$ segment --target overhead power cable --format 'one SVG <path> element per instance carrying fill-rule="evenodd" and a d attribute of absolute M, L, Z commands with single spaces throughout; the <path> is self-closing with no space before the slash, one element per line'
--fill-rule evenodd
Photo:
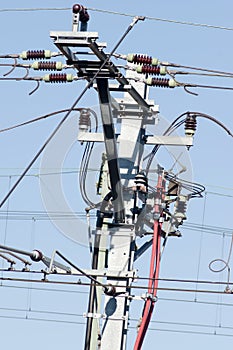
<path fill-rule="evenodd" d="M 233 27 L 230 27 L 217 25 L 205 23 L 201 23 L 189 21 L 183 21 L 174 19 L 170 19 L 157 17 L 148 16 L 144 16 L 147 20 L 163 22 L 172 24 L 176 24 L 195 27 L 199 27 L 209 29 L 216 29 L 220 30 L 233 31 Z M 70 11 L 72 7 L 39 7 L 37 8 L 2 8 L 0 9 L 0 13 L 3 12 L 30 12 L 51 11 Z M 127 13 L 126 13 L 115 11 L 108 10 L 89 7 L 85 8 L 90 11 L 109 14 L 114 15 L 127 17 L 131 17 L 132 18 L 137 16 L 138 15 Z"/>
<path fill-rule="evenodd" d="M 0 12 L 29 12 L 46 11 L 67 11 L 72 9 L 69 7 L 64 7 L 60 8 L 56 7 L 40 7 L 38 8 L 4 8 L 6 9 L 2 8 L 1 7 Z"/>
<path fill-rule="evenodd" d="M 93 285 L 90 282 L 74 281 L 49 280 L 39 279 L 19 278 L 1 277 L 0 278 L 1 281 L 16 282 L 26 282 L 43 284 L 44 283 L 48 284 L 61 285 L 83 286 L 89 286 Z M 192 293 L 196 292 L 196 289 L 192 288 L 176 288 L 162 287 L 158 287 L 157 290 L 162 291 L 175 292 L 188 293 Z M 222 291 L 218 290 L 204 289 L 200 289 L 199 288 L 198 293 L 203 294 L 212 294 L 217 295 L 219 294 L 232 295 L 232 293 L 226 293 L 223 289 Z M 134 285 L 133 284 L 132 289 L 138 289 L 147 290 L 148 286 L 138 285 Z M 124 285 L 120 284 L 112 284 L 111 286 L 112 288 L 116 288 L 116 292 L 117 292 L 117 288 L 124 288 Z M 105 288 L 109 288 L 109 284 L 104 284 Z M 124 296 L 128 298 L 128 294 Z"/>
<path fill-rule="evenodd" d="M 68 109 L 62 109 L 64 110 L 60 110 L 47 114 L 46 114 L 42 116 L 36 117 L 38 118 L 31 119 L 22 123 L 17 124 L 3 129 L 0 129 L 0 133 L 2 133 L 8 131 L 24 126 L 41 120 L 46 119 L 53 116 L 62 113 L 67 112 L 70 110 Z M 73 108 L 73 111 L 80 111 L 84 108 Z"/>

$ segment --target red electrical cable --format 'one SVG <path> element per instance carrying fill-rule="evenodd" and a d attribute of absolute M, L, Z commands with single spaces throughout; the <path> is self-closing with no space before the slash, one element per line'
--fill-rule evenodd
<path fill-rule="evenodd" d="M 150 265 L 150 272 L 149 277 L 150 277 L 148 285 L 148 294 L 151 296 L 146 299 L 143 312 L 142 320 L 140 326 L 134 346 L 134 350 L 140 350 L 148 327 L 151 319 L 155 303 L 157 293 L 158 283 L 160 264 L 160 253 L 161 233 L 161 229 L 162 223 L 160 219 L 163 213 L 161 209 L 161 205 L 164 194 L 164 190 L 165 182 L 161 173 L 158 177 L 157 190 L 157 198 L 154 210 L 155 214 L 159 214 L 159 218 L 154 222 L 154 233 L 153 237 L 151 258 Z"/>

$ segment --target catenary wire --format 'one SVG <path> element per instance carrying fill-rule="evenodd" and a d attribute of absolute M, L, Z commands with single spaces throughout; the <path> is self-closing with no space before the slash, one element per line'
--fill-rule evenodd
<path fill-rule="evenodd" d="M 68 109 L 64 109 L 60 110 L 40 116 L 36 118 L 31 119 L 22 123 L 17 124 L 3 129 L 0 129 L 0 133 L 1 133 L 15 129 L 32 123 L 54 116 L 58 114 L 67 112 L 70 110 Z M 83 109 L 84 108 L 73 108 L 73 111 L 79 111 Z"/>
<path fill-rule="evenodd" d="M 70 289 L 69 285 L 69 289 L 65 289 L 47 288 L 49 287 L 44 288 L 34 287 L 30 286 L 30 287 L 15 285 L 8 285 L 2 284 L 0 288 L 26 290 L 30 289 L 30 290 L 34 291 L 47 292 L 66 293 L 77 294 L 81 294 L 88 295 L 89 293 L 88 291 L 76 290 Z M 182 299 L 161 297 L 157 297 L 160 302 L 169 302 L 186 303 L 190 303 L 207 305 L 211 305 L 215 306 L 217 305 L 229 307 L 233 307 L 232 303 L 221 302 L 219 305 L 219 303 L 205 300 L 200 300 L 192 299 L 194 300 Z"/>
<path fill-rule="evenodd" d="M 167 23 L 183 25 L 189 26 L 200 27 L 210 29 L 216 29 L 229 31 L 233 31 L 233 27 L 222 26 L 209 24 L 205 23 L 197 23 L 189 21 L 183 21 L 172 19 L 161 18 L 149 16 L 144 16 L 145 18 L 146 19 L 154 21 L 158 21 Z M 3 12 L 29 12 L 50 11 L 68 11 L 72 9 L 69 7 L 39 7 L 37 8 L 2 8 L 0 9 L 0 13 Z M 104 13 L 108 14 L 133 18 L 134 17 L 138 15 L 126 13 L 114 11 L 95 8 L 89 7 L 85 7 L 90 11 Z"/>
<path fill-rule="evenodd" d="M 33 279 L 23 278 L 19 278 L 13 277 L 15 278 L 5 277 L 0 277 L 0 281 L 17 282 L 36 283 L 41 284 L 45 283 L 46 284 L 63 285 L 82 286 L 91 286 L 91 283 L 87 282 L 78 281 L 78 282 L 54 280 Z M 197 289 L 179 288 L 158 287 L 159 292 L 160 291 L 175 292 L 188 293 L 194 293 Z M 224 294 L 229 296 L 233 294 L 229 293 L 229 294 L 224 291 L 219 291 L 207 289 L 202 289 L 198 290 L 199 293 L 208 294 L 215 294 L 213 295 Z M 138 285 L 134 285 L 133 284 L 132 289 L 138 289 L 147 290 L 148 286 Z M 112 284 L 112 287 L 119 288 L 124 288 L 124 285 L 118 284 Z M 110 286 L 106 284 L 104 285 L 107 289 Z M 128 295 L 124 296 L 128 298 Z"/>

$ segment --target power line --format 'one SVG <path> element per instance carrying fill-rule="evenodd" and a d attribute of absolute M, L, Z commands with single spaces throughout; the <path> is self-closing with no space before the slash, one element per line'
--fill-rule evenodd
<path fill-rule="evenodd" d="M 64 110 L 60 110 L 41 116 L 40 116 L 36 118 L 26 121 L 22 123 L 17 124 L 3 129 L 0 129 L 0 133 L 2 133 L 8 131 L 24 126 L 41 120 L 46 119 L 53 116 L 62 113 L 67 112 L 70 110 L 68 109 L 62 109 Z M 82 108 L 73 108 L 73 111 L 78 111 L 82 110 Z"/>
<path fill-rule="evenodd" d="M 83 286 L 91 286 L 92 284 L 88 282 L 76 281 L 77 282 L 68 281 L 50 280 L 46 279 L 46 280 L 42 279 L 38 280 L 34 279 L 35 280 L 24 278 L 18 278 L 0 277 L 0 280 L 4 281 L 13 282 L 19 282 L 42 283 L 58 285 L 62 285 Z M 196 289 L 178 288 L 158 287 L 158 291 L 178 292 L 187 293 L 192 293 L 196 292 Z M 209 294 L 214 294 L 218 295 L 219 294 L 232 295 L 230 292 L 229 294 L 224 291 L 220 291 L 205 289 L 200 289 L 199 288 L 198 293 Z M 137 285 L 139 286 L 134 285 L 133 284 L 132 289 L 138 289 L 147 290 L 149 286 Z M 119 288 L 123 288 L 124 286 L 120 284 L 112 284 L 112 287 Z M 106 289 L 109 285 L 105 284 Z M 126 299 L 129 296 L 125 295 Z"/>
<path fill-rule="evenodd" d="M 172 24 L 176 24 L 188 26 L 198 27 L 210 29 L 216 29 L 229 31 L 233 31 L 233 27 L 222 26 L 218 25 L 204 23 L 200 23 L 188 21 L 184 21 L 172 19 L 163 18 L 148 16 L 144 16 L 147 20 L 163 22 Z M 0 9 L 0 13 L 3 12 L 29 12 L 50 11 L 69 11 L 72 9 L 69 7 L 60 7 L 62 8 L 54 7 L 48 8 L 44 7 L 46 8 L 10 8 Z M 95 12 L 103 13 L 120 16 L 128 17 L 132 18 L 138 16 L 138 15 L 126 13 L 115 11 L 100 9 L 95 8 L 87 7 L 87 10 Z"/>
<path fill-rule="evenodd" d="M 71 8 L 69 7 L 60 8 L 54 7 L 50 7 L 52 8 L 10 8 L 0 9 L 0 12 L 29 12 L 46 11 L 64 11 L 71 10 Z"/>
<path fill-rule="evenodd" d="M 65 289 L 47 288 L 49 287 L 43 288 L 29 286 L 9 285 L 1 284 L 0 289 L 2 288 L 6 288 L 24 290 L 28 290 L 43 292 L 49 292 L 77 294 L 81 294 L 88 295 L 87 291 L 69 289 Z M 232 303 L 223 303 L 214 302 L 203 300 L 196 300 L 181 299 L 173 298 L 159 297 L 158 300 L 159 302 L 168 301 L 170 302 L 185 303 L 201 304 L 205 305 L 220 306 L 233 307 Z"/>
<path fill-rule="evenodd" d="M 228 27 L 215 25 L 203 23 L 197 23 L 193 22 L 176 20 L 172 19 L 168 19 L 153 17 L 149 16 L 145 16 L 144 15 L 145 19 L 170 23 L 184 25 L 208 28 L 225 30 L 232 31 L 233 29 L 232 27 Z M 90 11 L 100 12 L 105 13 L 116 15 L 124 16 L 129 17 L 135 17 L 135 15 L 133 14 L 128 14 L 120 12 L 113 11 L 107 10 L 98 9 L 94 8 L 88 8 L 90 7 L 86 8 Z"/>

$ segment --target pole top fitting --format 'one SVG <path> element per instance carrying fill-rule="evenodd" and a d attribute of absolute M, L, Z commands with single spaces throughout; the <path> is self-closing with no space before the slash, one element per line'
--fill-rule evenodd
<path fill-rule="evenodd" d="M 78 13 L 80 16 L 80 21 L 83 23 L 87 23 L 89 21 L 90 17 L 88 13 L 86 8 L 82 5 L 78 4 L 74 4 L 72 9 L 73 13 L 73 14 L 77 15 Z"/>
<path fill-rule="evenodd" d="M 78 4 L 74 4 L 72 9 L 73 13 L 77 14 L 78 13 L 84 10 L 84 7 L 82 5 Z"/>

